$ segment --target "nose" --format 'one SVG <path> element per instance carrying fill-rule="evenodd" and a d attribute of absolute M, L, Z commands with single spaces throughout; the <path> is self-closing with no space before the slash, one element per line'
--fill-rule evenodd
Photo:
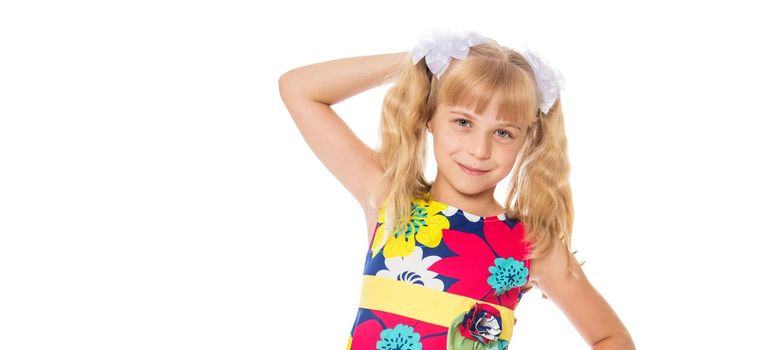
<path fill-rule="evenodd" d="M 479 159 L 488 159 L 490 156 L 490 142 L 491 140 L 487 137 L 484 136 L 480 137 L 475 137 L 470 140 L 469 149 L 469 154 L 470 154 Z"/>

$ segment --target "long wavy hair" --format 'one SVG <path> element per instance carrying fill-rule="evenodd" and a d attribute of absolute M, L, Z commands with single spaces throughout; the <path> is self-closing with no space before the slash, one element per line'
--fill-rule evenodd
<path fill-rule="evenodd" d="M 453 59 L 439 80 L 434 77 L 423 60 L 413 65 L 410 55 L 406 55 L 399 69 L 389 79 L 394 79 L 394 85 L 387 91 L 382 105 L 379 146 L 376 150 L 379 162 L 384 170 L 383 179 L 367 200 L 371 207 L 381 209 L 385 207 L 385 233 L 393 233 L 396 227 L 404 227 L 411 216 L 411 204 L 414 199 L 429 193 L 432 184 L 424 178 L 427 136 L 427 123 L 433 116 L 438 103 L 452 105 L 473 106 L 476 113 L 481 114 L 495 94 L 502 94 L 498 106 L 499 117 L 515 123 L 524 122 L 528 125 L 522 147 L 516 157 L 506 196 L 505 206 L 507 218 L 516 218 L 525 227 L 526 239 L 532 245 L 526 260 L 546 255 L 560 239 L 565 243 L 568 262 L 566 268 L 574 277 L 578 276 L 571 265 L 571 235 L 574 216 L 571 191 L 568 179 L 570 167 L 560 98 L 545 115 L 539 110 L 540 93 L 537 87 L 533 69 L 522 55 L 492 40 L 487 43 L 472 46 L 466 59 L 460 60 Z M 394 234 L 384 234 L 376 246 L 382 248 Z M 383 203 L 375 203 L 375 193 L 387 193 Z"/>

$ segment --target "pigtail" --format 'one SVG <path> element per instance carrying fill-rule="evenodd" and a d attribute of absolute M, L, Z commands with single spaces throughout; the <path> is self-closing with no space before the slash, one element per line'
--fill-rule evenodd
<path fill-rule="evenodd" d="M 572 193 L 568 179 L 570 168 L 567 150 L 567 140 L 564 129 L 564 120 L 561 105 L 561 99 L 558 98 L 549 113 L 545 115 L 539 111 L 539 115 L 529 129 L 528 139 L 522 147 L 515 163 L 506 203 L 506 208 L 512 208 L 512 215 L 521 218 L 529 241 L 538 243 L 530 253 L 528 259 L 540 257 L 549 253 L 559 241 L 564 242 L 567 261 L 566 268 L 575 277 L 579 276 L 572 263 L 571 240 L 574 215 Z"/>
<path fill-rule="evenodd" d="M 426 156 L 426 124 L 431 113 L 433 104 L 427 102 L 430 96 L 432 82 L 431 75 L 423 60 L 413 65 L 410 57 L 406 57 L 394 79 L 394 84 L 385 94 L 381 113 L 379 145 L 377 149 L 377 157 L 385 173 L 381 181 L 369 197 L 368 202 L 371 207 L 385 210 L 385 233 L 378 242 L 373 242 L 373 251 L 377 251 L 384 246 L 388 239 L 401 232 L 395 232 L 397 228 L 404 228 L 411 216 L 411 204 L 413 199 L 420 194 L 425 193 L 431 186 L 424 176 L 424 168 Z M 385 189 L 387 194 L 384 203 L 375 203 L 375 193 L 381 193 Z"/>

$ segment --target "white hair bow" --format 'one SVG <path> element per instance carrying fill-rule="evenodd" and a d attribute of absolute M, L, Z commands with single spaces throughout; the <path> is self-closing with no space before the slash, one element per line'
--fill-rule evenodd
<path fill-rule="evenodd" d="M 424 56 L 426 59 L 426 64 L 433 74 L 439 79 L 446 69 L 453 57 L 457 59 L 465 59 L 469 51 L 469 47 L 489 41 L 488 39 L 475 32 L 435 31 L 431 35 L 421 38 L 412 50 L 412 58 L 413 64 L 418 63 Z"/>
<path fill-rule="evenodd" d="M 412 50 L 412 63 L 416 64 L 425 57 L 426 65 L 438 80 L 444 73 L 452 58 L 465 59 L 469 52 L 469 47 L 492 41 L 476 32 L 470 31 L 454 31 L 448 30 L 442 31 L 434 30 L 432 34 L 420 38 Z M 564 79 L 560 72 L 552 68 L 534 52 L 528 48 L 524 47 L 517 51 L 525 58 L 534 70 L 537 86 L 541 94 L 540 110 L 546 115 L 565 88 Z"/>
<path fill-rule="evenodd" d="M 534 70 L 537 86 L 541 94 L 541 99 L 540 110 L 546 115 L 562 92 L 566 89 L 564 78 L 558 70 L 554 69 L 545 61 L 541 59 L 539 55 L 527 47 L 517 50 L 515 50 L 525 58 Z"/>

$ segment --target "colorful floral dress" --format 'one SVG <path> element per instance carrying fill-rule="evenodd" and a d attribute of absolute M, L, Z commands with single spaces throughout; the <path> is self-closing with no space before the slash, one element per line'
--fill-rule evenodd
<path fill-rule="evenodd" d="M 415 199 L 412 203 L 411 219 L 406 226 L 392 233 L 383 249 L 378 249 L 377 244 L 385 232 L 384 209 L 381 210 L 366 256 L 363 278 L 366 286 L 362 288 L 362 299 L 347 344 L 347 350 L 376 350 L 507 349 L 509 340 L 503 339 L 504 333 L 509 337 L 516 320 L 512 313 L 526 290 L 524 286 L 529 280 L 530 261 L 525 258 L 531 246 L 525 239 L 523 224 L 517 220 L 506 218 L 504 214 L 483 217 L 465 212 L 461 209 L 430 199 Z"/>

